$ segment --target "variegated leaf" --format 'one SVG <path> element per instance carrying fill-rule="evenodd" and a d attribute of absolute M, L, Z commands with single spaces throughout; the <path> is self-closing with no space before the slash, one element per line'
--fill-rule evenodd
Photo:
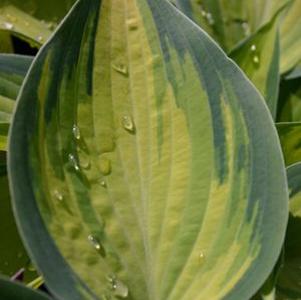
<path fill-rule="evenodd" d="M 241 71 L 205 33 L 169 3 L 161 0 L 79 0 L 54 36 L 41 51 L 34 62 L 20 96 L 11 131 L 9 169 L 15 211 L 21 233 L 30 254 L 51 289 L 59 299 L 67 300 L 113 298 L 174 300 L 229 299 L 246 299 L 254 294 L 269 274 L 279 255 L 284 237 L 288 213 L 286 178 L 279 141 L 271 117 L 258 92 Z"/>

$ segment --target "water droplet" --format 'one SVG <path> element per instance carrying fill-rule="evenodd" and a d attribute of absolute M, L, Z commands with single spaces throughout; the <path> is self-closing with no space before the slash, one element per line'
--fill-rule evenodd
<path fill-rule="evenodd" d="M 44 40 L 45 39 L 41 36 L 38 36 L 37 39 L 39 42 L 43 42 Z"/>
<path fill-rule="evenodd" d="M 106 255 L 105 250 L 98 239 L 94 236 L 93 235 L 89 235 L 88 238 L 88 240 L 96 250 L 98 252 L 99 252 L 102 257 L 105 257 Z"/>
<path fill-rule="evenodd" d="M 135 133 L 135 125 L 133 120 L 131 116 L 130 116 L 127 115 L 122 117 L 122 125 L 124 128 L 126 130 L 131 133 Z"/>
<path fill-rule="evenodd" d="M 56 199 L 60 201 L 63 201 L 64 197 L 63 196 L 58 190 L 54 190 L 53 194 Z"/>
<path fill-rule="evenodd" d="M 106 182 L 103 180 L 102 181 L 101 179 L 100 184 L 103 188 L 106 188 L 107 186 Z"/>
<path fill-rule="evenodd" d="M 118 279 L 117 279 L 115 275 L 111 275 L 107 277 L 107 278 L 110 284 L 112 290 L 114 294 L 114 296 L 123 298 L 127 298 L 129 293 L 128 287 L 121 281 Z"/>
<path fill-rule="evenodd" d="M 204 7 L 201 3 L 201 1 L 198 1 L 199 6 L 200 4 L 201 13 L 202 17 L 206 18 L 207 13 Z"/>
<path fill-rule="evenodd" d="M 253 58 L 253 62 L 255 65 L 259 65 L 260 61 L 258 54 L 257 56 L 256 54 Z"/>
<path fill-rule="evenodd" d="M 204 252 L 200 251 L 202 252 L 199 252 L 199 256 L 198 254 L 200 262 L 202 263 L 204 261 L 205 257 L 205 256 Z"/>
<path fill-rule="evenodd" d="M 212 25 L 210 26 L 214 25 L 215 22 L 211 13 L 209 12 L 207 12 L 206 17 L 206 19 L 209 25 Z"/>
<path fill-rule="evenodd" d="M 71 152 L 68 157 L 69 158 L 69 162 L 73 168 L 77 171 L 78 171 L 80 170 L 77 160 L 73 154 Z"/>
<path fill-rule="evenodd" d="M 100 161 L 99 165 L 101 173 L 104 175 L 109 175 L 111 172 L 111 162 L 110 160 L 106 158 L 102 158 Z"/>
<path fill-rule="evenodd" d="M 241 26 L 242 26 L 244 33 L 245 37 L 246 36 L 250 35 L 251 31 L 250 33 L 250 27 L 248 23 L 249 22 L 243 22 Z"/>
<path fill-rule="evenodd" d="M 252 44 L 250 48 L 251 52 L 256 52 L 257 50 L 257 48 L 255 44 Z"/>
<path fill-rule="evenodd" d="M 25 21 L 25 23 L 24 23 L 26 27 L 29 27 L 29 22 Z"/>
<path fill-rule="evenodd" d="M 257 50 L 257 48 L 255 44 L 252 44 L 250 48 L 251 53 L 252 57 L 252 61 L 255 66 L 255 67 L 259 67 L 260 63 L 260 59 L 259 54 Z"/>
<path fill-rule="evenodd" d="M 80 130 L 78 126 L 74 124 L 72 128 L 72 132 L 74 137 L 76 140 L 80 140 L 81 139 L 81 135 Z"/>
<path fill-rule="evenodd" d="M 131 20 L 130 18 L 127 22 L 128 28 L 131 30 L 136 30 L 138 28 L 138 24 L 137 19 L 133 18 Z"/>
<path fill-rule="evenodd" d="M 114 70 L 123 75 L 127 76 L 128 74 L 128 69 L 125 65 L 119 64 L 114 64 L 113 67 Z"/>
<path fill-rule="evenodd" d="M 14 29 L 14 25 L 13 24 L 8 22 L 4 22 L 3 24 L 5 29 L 11 30 Z"/>

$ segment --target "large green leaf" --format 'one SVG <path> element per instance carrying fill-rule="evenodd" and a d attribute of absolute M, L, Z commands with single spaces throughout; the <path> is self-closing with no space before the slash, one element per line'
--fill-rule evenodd
<path fill-rule="evenodd" d="M 278 279 L 277 288 L 277 299 L 282 300 L 296 300 L 301 299 L 301 288 L 300 284 L 301 278 L 301 234 L 300 236 L 301 225 L 301 163 L 297 163 L 292 165 L 287 169 L 290 194 L 290 215 L 287 232 L 285 243 L 285 257 L 283 266 Z"/>
<path fill-rule="evenodd" d="M 0 298 L 4 300 L 50 300 L 50 298 L 44 294 L 41 293 L 30 289 L 17 283 L 14 283 L 2 278 L 0 278 Z"/>
<path fill-rule="evenodd" d="M 121 2 L 117 0 L 80 0 L 51 40 L 44 46 L 35 60 L 21 92 L 10 135 L 9 170 L 15 213 L 26 247 L 50 288 L 60 299 L 69 300 L 126 297 L 130 299 L 246 299 L 254 294 L 269 274 L 279 255 L 284 236 L 288 214 L 286 178 L 279 141 L 273 122 L 261 96 L 238 68 L 206 34 L 170 4 L 161 0 L 141 0 Z"/>
<path fill-rule="evenodd" d="M 3 96 L 8 97 L 15 100 L 17 96 L 25 76 L 31 64 L 33 59 L 31 56 L 27 56 L 10 54 L 0 54 L 0 95 Z"/>
<path fill-rule="evenodd" d="M 33 58 L 29 56 L 14 55 L 4 54 L 0 54 L 0 150 L 6 150 L 7 142 L 7 138 L 11 115 L 14 109 L 15 102 L 14 101 L 18 93 L 22 83 L 31 63 Z"/>
<path fill-rule="evenodd" d="M 277 109 L 278 93 L 279 82 L 280 78 L 279 69 L 280 51 L 278 31 L 278 14 L 274 18 L 257 32 L 232 51 L 230 55 L 245 72 L 262 94 L 265 99 L 273 117 L 276 118 Z"/>
<path fill-rule="evenodd" d="M 281 27 L 281 60 L 280 69 L 282 74 L 285 73 L 298 65 L 300 69 L 301 61 L 301 50 L 300 52 L 301 46 L 301 0 L 294 0 L 290 6 L 282 23 Z"/>
<path fill-rule="evenodd" d="M 6 6 L 0 5 L 0 30 L 7 31 L 12 34 L 32 44 L 33 46 L 40 47 L 41 44 L 47 40 L 51 33 L 49 25 L 44 22 L 34 18 L 30 15 L 15 7 L 10 5 Z"/>
<path fill-rule="evenodd" d="M 44 20 L 48 22 L 57 22 L 63 18 L 67 13 L 73 4 L 74 4 L 75 0 L 53 0 L 49 1 L 41 0 L 1 0 L 0 6 L 13 5 L 17 7 L 22 10 L 28 14 L 32 15 L 36 18 L 40 20 Z"/>
<path fill-rule="evenodd" d="M 280 9 L 293 0 L 246 0 L 242 1 L 232 0 L 176 0 L 175 2 L 178 8 L 210 34 L 224 49 L 228 51 L 230 50 L 246 37 L 253 33 L 257 32 L 260 28 L 268 23 Z"/>
<path fill-rule="evenodd" d="M 281 61 L 280 68 L 281 74 L 288 72 L 297 65 L 300 67 L 301 61 L 300 46 L 301 48 L 301 0 L 247 0 L 243 1 L 231 0 L 175 0 L 177 7 L 209 33 L 225 50 L 230 51 L 240 42 L 250 35 L 255 33 L 271 21 L 280 9 L 287 7 L 283 20 L 280 27 Z"/>
<path fill-rule="evenodd" d="M 7 140 L 9 125 L 11 120 L 11 116 L 16 102 L 8 98 L 4 97 L 0 95 L 0 151 L 6 150 L 7 144 Z"/>
<path fill-rule="evenodd" d="M 243 1 L 205 0 L 201 1 L 195 0 L 176 0 L 175 2 L 176 6 L 199 25 L 225 49 L 229 50 L 241 40 L 245 37 L 249 35 L 251 31 L 247 22 L 247 17 L 245 9 L 246 5 Z"/>

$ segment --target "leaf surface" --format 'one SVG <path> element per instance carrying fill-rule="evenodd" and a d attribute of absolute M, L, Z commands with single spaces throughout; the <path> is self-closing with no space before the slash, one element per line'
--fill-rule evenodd
<path fill-rule="evenodd" d="M 225 50 L 230 51 L 240 42 L 256 32 L 268 23 L 282 7 L 288 4 L 292 0 L 256 0 L 252 1 L 220 0 L 176 0 L 175 3 L 177 7 L 209 33 Z"/>
<path fill-rule="evenodd" d="M 9 54 L 0 54 L 0 95 L 6 97 L 10 98 L 14 100 L 16 99 L 20 88 L 23 82 L 25 76 L 32 62 L 33 58 L 34 57 L 28 56 Z"/>
<path fill-rule="evenodd" d="M 283 74 L 289 71 L 298 65 L 300 69 L 301 59 L 301 50 L 300 52 L 301 46 L 301 1 L 296 0 L 293 1 L 288 10 L 282 23 L 280 28 L 281 42 L 281 62 L 280 66 L 281 74 Z"/>
<path fill-rule="evenodd" d="M 238 64 L 251 80 L 263 95 L 274 119 L 276 118 L 279 85 L 280 77 L 279 70 L 280 50 L 278 30 L 278 18 L 276 14 L 274 18 L 257 32 L 246 40 L 229 54 Z"/>
<path fill-rule="evenodd" d="M 295 300 L 301 298 L 301 289 L 300 285 L 301 275 L 301 237 L 300 239 L 301 222 L 301 162 L 288 166 L 287 170 L 288 182 L 290 194 L 290 214 L 285 243 L 285 254 L 284 263 L 279 276 L 277 284 L 277 299 L 282 300 Z"/>
<path fill-rule="evenodd" d="M 22 83 L 31 63 L 32 63 L 33 58 L 29 56 L 16 55 L 8 54 L 0 54 L 0 151 L 6 150 L 7 144 L 7 139 L 9 127 L 11 116 L 13 112 L 15 104 L 15 100 L 17 96 Z"/>
<path fill-rule="evenodd" d="M 28 42 L 34 47 L 39 47 L 47 40 L 51 33 L 50 27 L 46 23 L 34 18 L 30 15 L 15 7 L 10 5 L 5 6 L 0 6 L 0 30 L 6 31 L 13 35 L 22 39 Z"/>
<path fill-rule="evenodd" d="M 288 213 L 286 179 L 280 146 L 275 127 L 261 96 L 241 71 L 204 32 L 166 1 L 83 0 L 78 2 L 53 37 L 42 49 L 34 62 L 20 96 L 10 136 L 9 172 L 16 216 L 26 247 L 49 287 L 60 300 L 112 298 L 177 300 L 220 299 L 246 299 L 255 293 L 268 275 L 279 255 L 284 237 Z"/>

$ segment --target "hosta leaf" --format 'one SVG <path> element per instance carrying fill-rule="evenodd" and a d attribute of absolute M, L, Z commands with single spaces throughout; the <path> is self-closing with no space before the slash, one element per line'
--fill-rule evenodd
<path fill-rule="evenodd" d="M 18 55 L 0 54 L 0 150 L 6 150 L 7 142 L 7 138 L 11 115 L 13 111 L 15 103 L 14 100 L 17 96 L 21 85 L 32 61 L 32 57 Z"/>
<path fill-rule="evenodd" d="M 300 65 L 301 61 L 301 50 L 300 52 L 301 46 L 301 0 L 294 0 L 290 6 L 282 23 L 281 27 L 281 60 L 280 69 L 282 74 L 285 73 L 293 68 L 298 64 Z"/>
<path fill-rule="evenodd" d="M 22 10 L 28 14 L 32 15 L 36 18 L 40 20 L 44 20 L 51 23 L 55 22 L 55 23 L 62 19 L 67 13 L 73 4 L 74 4 L 75 0 L 53 0 L 49 1 L 41 0 L 1 0 L 0 6 L 13 5 L 17 7 Z"/>
<path fill-rule="evenodd" d="M 301 299 L 301 288 L 300 284 L 301 280 L 301 240 L 300 238 L 301 222 L 301 163 L 296 163 L 287 169 L 290 194 L 290 215 L 285 244 L 285 255 L 284 264 L 281 270 L 277 286 L 277 299 L 282 300 L 294 300 Z"/>
<path fill-rule="evenodd" d="M 33 58 L 29 56 L 18 55 L 8 54 L 0 54 L 0 96 L 8 97 L 12 99 L 16 99 L 20 88 L 26 74 L 32 62 Z M 1 112 L 1 107 L 0 110 Z"/>
<path fill-rule="evenodd" d="M 7 31 L 16 36 L 20 38 L 25 40 L 33 45 L 38 47 L 50 36 L 51 32 L 49 25 L 34 18 L 30 15 L 15 7 L 10 5 L 6 6 L 0 5 L 0 30 Z"/>
<path fill-rule="evenodd" d="M 287 123 L 279 123 L 277 124 L 277 128 L 279 135 L 284 156 L 287 167 L 288 166 L 301 161 L 301 122 L 291 122 Z"/>
<path fill-rule="evenodd" d="M 301 77 L 295 79 L 289 80 L 284 80 L 281 82 L 279 95 L 279 99 L 277 117 L 278 122 L 301 122 Z"/>
<path fill-rule="evenodd" d="M 270 21 L 279 10 L 292 1 L 290 0 L 264 0 L 248 1 L 226 0 L 176 0 L 175 3 L 177 7 L 209 33 L 225 50 L 229 51 L 240 41 L 251 34 L 256 32 L 263 26 Z"/>
<path fill-rule="evenodd" d="M 11 116 L 14 106 L 15 102 L 12 100 L 8 98 L 2 97 L 0 94 L 0 151 L 6 150 L 7 144 L 7 139 L 9 126 L 11 118 Z"/>
<path fill-rule="evenodd" d="M 244 71 L 263 95 L 265 99 L 273 117 L 276 118 L 278 94 L 279 78 L 280 80 L 279 70 L 280 48 L 279 50 L 278 19 L 276 15 L 273 20 L 263 27 L 255 34 L 251 36 L 233 51 L 230 55 Z"/>
<path fill-rule="evenodd" d="M 175 2 L 176 6 L 199 25 L 217 41 L 224 49 L 229 50 L 247 35 L 251 32 L 247 21 L 247 17 L 245 9 L 245 4 L 241 1 L 205 0 L 201 1 L 195 0 L 177 0 Z"/>
<path fill-rule="evenodd" d="M 14 283 L 9 281 L 5 279 L 0 278 L 0 297 L 1 299 L 10 300 L 50 300 L 50 298 L 44 294 L 41 293 L 30 289 L 17 283 Z"/>
<path fill-rule="evenodd" d="M 284 236 L 288 212 L 286 179 L 279 141 L 270 115 L 258 92 L 238 68 L 207 35 L 169 3 L 161 0 L 141 0 L 121 2 L 117 0 L 83 0 L 78 2 L 54 36 L 39 53 L 28 75 L 18 102 L 10 137 L 9 170 L 16 217 L 27 248 L 46 281 L 48 287 L 61 299 L 98 299 L 102 297 L 127 297 L 131 299 L 246 299 L 254 294 L 269 274 L 279 255 Z"/>
<path fill-rule="evenodd" d="M 13 111 L 15 105 L 15 101 L 5 97 L 2 97 L 0 94 L 0 121 L 2 122 L 4 121 L 9 122 L 11 118 L 11 115 Z"/>

